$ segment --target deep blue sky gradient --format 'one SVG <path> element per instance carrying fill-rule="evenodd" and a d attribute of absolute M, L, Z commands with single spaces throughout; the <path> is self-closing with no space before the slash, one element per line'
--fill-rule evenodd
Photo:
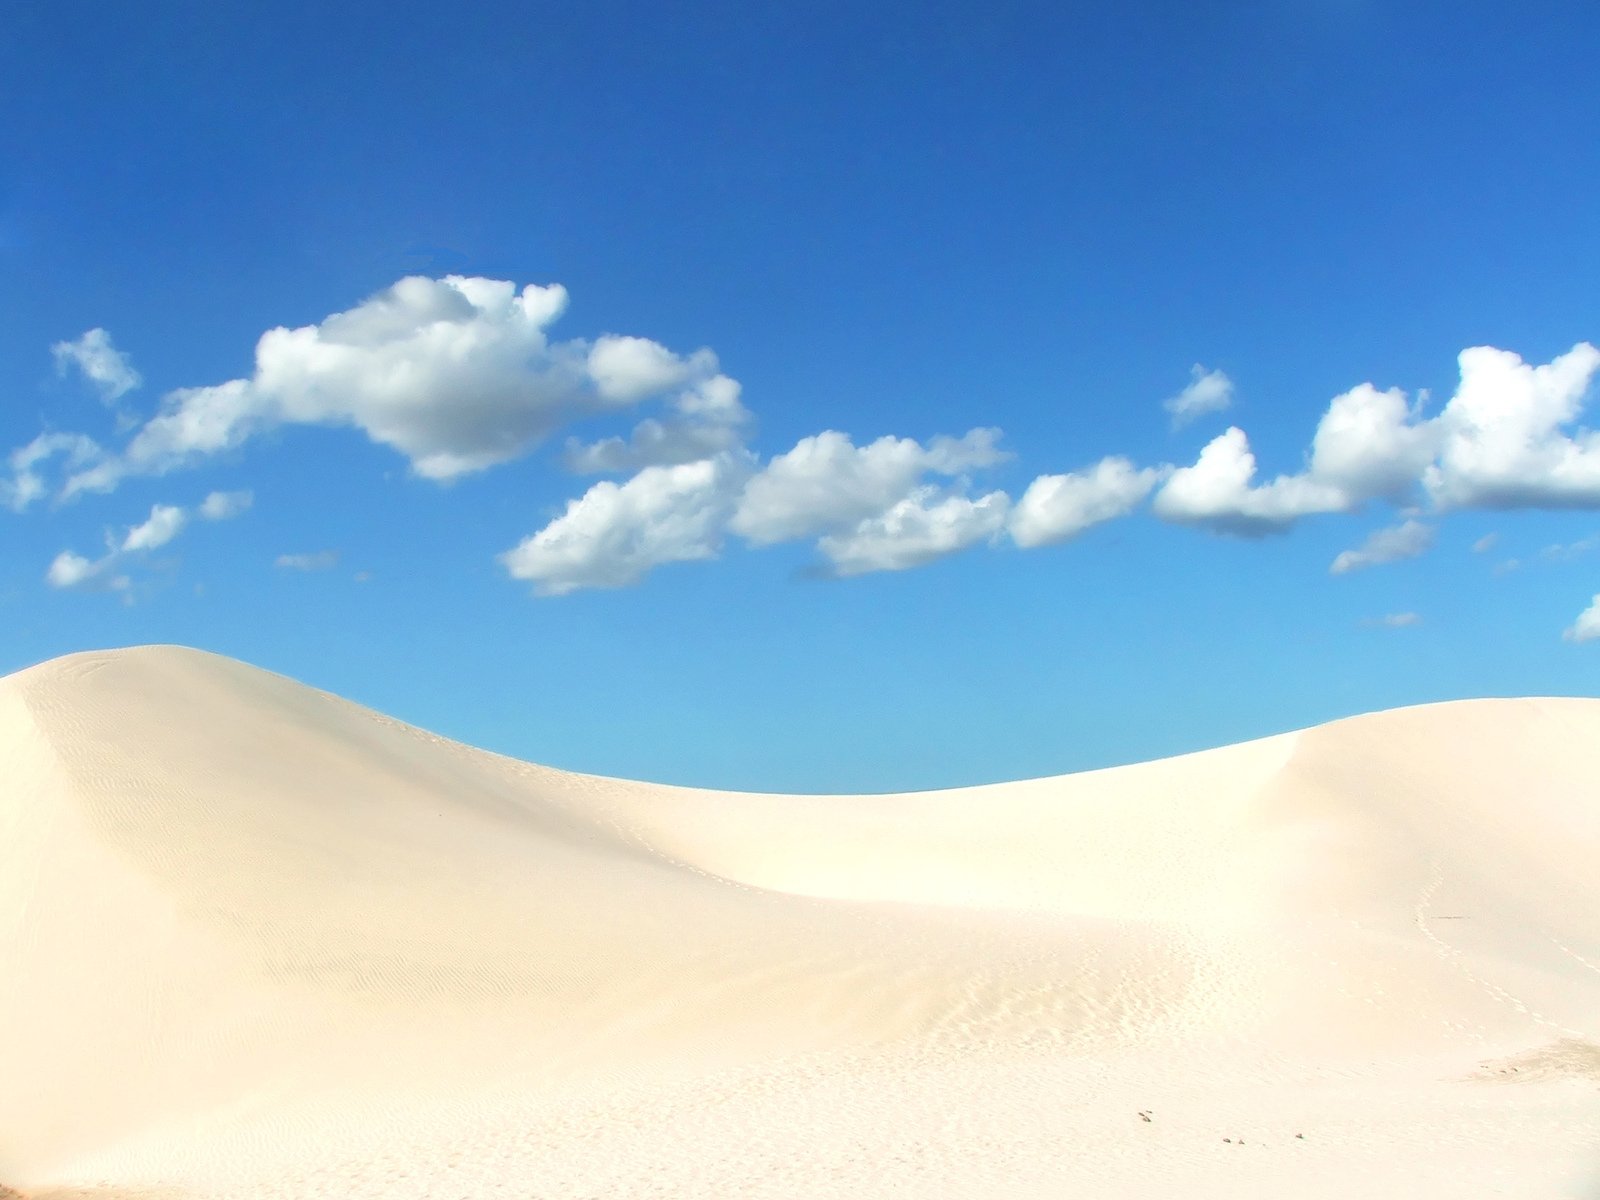
<path fill-rule="evenodd" d="M 1492 343 L 1540 363 L 1599 333 L 1600 9 L 1589 3 L 1494 4 L 1263 0 L 1199 5 L 581 5 L 34 4 L 7 15 L 0 67 L 0 451 L 50 428 L 103 430 L 107 414 L 79 380 L 57 376 L 48 347 L 100 325 L 146 377 L 141 400 L 246 374 L 262 330 L 316 322 L 409 274 L 471 273 L 571 290 L 560 336 L 636 333 L 680 350 L 712 346 L 760 421 L 753 445 L 770 455 L 821 429 L 922 438 L 996 424 L 1018 458 L 991 475 L 1015 497 L 1035 474 L 1077 468 L 1108 453 L 1185 464 L 1230 420 L 1246 428 L 1266 474 L 1296 470 L 1328 399 L 1363 380 L 1449 397 L 1461 348 Z M 586 486 L 557 469 L 555 447 L 445 488 L 408 476 L 403 459 L 349 431 L 288 428 L 193 470 L 0 519 L 0 672 L 84 647 L 174 640 L 245 658 L 474 743 L 569 768 L 695 784 L 778 790 L 890 790 L 1037 775 L 1175 753 L 1391 705 L 1481 694 L 1597 693 L 1600 649 L 1559 638 L 1600 585 L 1600 553 L 1537 563 L 1539 549 L 1600 531 L 1594 512 L 1450 515 L 1427 557 L 1333 579 L 1327 563 L 1394 514 L 1310 519 L 1284 538 L 1230 540 L 1134 516 L 1052 549 L 977 551 L 906 572 L 818 582 L 800 545 L 662 568 L 632 588 L 534 600 L 493 561 Z M 256 506 L 236 522 L 193 528 L 157 560 L 135 603 L 47 588 L 42 575 L 54 554 L 215 488 L 252 488 Z M 1233 413 L 1173 433 L 1160 407 L 1197 362 L 1225 370 L 1239 387 Z M 276 554 L 337 548 L 340 570 L 316 575 L 274 570 Z M 1415 629 L 1362 624 L 1401 610 L 1422 615 Z M 1489 531 L 1502 537 L 1491 555 L 1468 549 Z"/>

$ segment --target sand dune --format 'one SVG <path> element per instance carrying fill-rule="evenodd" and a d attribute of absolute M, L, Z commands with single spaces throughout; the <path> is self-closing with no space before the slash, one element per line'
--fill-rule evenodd
<path fill-rule="evenodd" d="M 26 1196 L 353 1197 L 1600 1196 L 1600 700 L 1489 700 L 1397 710 L 1182 758 L 1073 776 L 936 793 L 862 797 L 744 795 L 609 780 L 545 769 L 458 745 L 277 676 L 194 650 L 158 647 L 70 656 L 0 680 L 0 1183 Z"/>

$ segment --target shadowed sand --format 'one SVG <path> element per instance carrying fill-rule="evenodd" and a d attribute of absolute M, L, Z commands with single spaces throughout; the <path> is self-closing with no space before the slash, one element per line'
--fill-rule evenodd
<path fill-rule="evenodd" d="M 27 1197 L 778 1197 L 1600 1195 L 1600 700 L 1491 700 L 1398 710 L 1176 759 L 1053 779 L 899 796 L 823 797 L 726 794 L 567 774 L 470 749 L 241 663 L 182 648 L 158 647 L 70 656 L 0 680 L 0 1177 Z"/>

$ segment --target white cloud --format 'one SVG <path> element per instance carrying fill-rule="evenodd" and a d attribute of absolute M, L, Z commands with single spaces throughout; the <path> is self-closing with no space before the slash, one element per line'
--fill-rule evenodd
<path fill-rule="evenodd" d="M 1584 342 L 1542 367 L 1488 346 L 1462 351 L 1458 392 L 1431 420 L 1403 391 L 1362 384 L 1330 400 L 1299 468 L 1262 478 L 1246 432 L 1234 426 L 1209 442 L 1191 466 L 1138 468 L 1118 455 L 1076 472 L 1036 477 L 1015 505 L 1003 491 L 977 492 L 969 476 L 1007 459 L 992 428 L 926 441 L 889 435 L 859 446 L 844 432 L 824 430 L 762 464 L 745 446 L 751 415 L 709 348 L 682 355 L 646 338 L 607 334 L 595 340 L 550 341 L 547 330 L 565 308 L 566 291 L 472 277 L 408 278 L 321 323 L 263 333 L 248 377 L 170 392 L 116 452 L 81 434 L 45 433 L 8 455 L 0 481 L 0 504 L 20 512 L 46 496 L 113 490 L 126 476 L 159 474 L 242 445 L 261 432 L 293 423 L 352 428 L 407 457 L 416 475 L 445 482 L 519 457 L 549 436 L 585 417 L 606 417 L 622 431 L 621 411 L 656 401 L 655 412 L 628 415 L 631 431 L 597 440 L 567 439 L 564 460 L 574 472 L 619 476 L 570 502 L 565 513 L 500 557 L 508 571 L 546 593 L 631 582 L 658 563 L 713 557 L 729 532 L 756 547 L 811 538 L 836 575 L 912 566 L 1007 532 L 1018 547 L 1056 543 L 1149 503 L 1159 519 L 1250 537 L 1285 531 L 1307 515 L 1355 512 L 1379 500 L 1409 513 L 1426 498 L 1437 513 L 1459 508 L 1600 508 L 1600 432 L 1581 426 L 1586 396 L 1600 368 L 1600 350 Z M 249 492 L 215 492 L 192 510 L 160 505 L 97 561 L 70 556 L 57 574 L 69 579 L 86 564 L 104 579 L 111 558 L 164 546 L 192 519 L 224 520 L 250 505 Z M 60 369 L 80 370 L 111 404 L 140 380 L 104 329 L 53 347 Z M 1340 573 L 1423 552 L 1432 533 L 1409 518 L 1337 557 L 1330 570 Z M 1176 425 L 1232 405 L 1233 383 L 1225 373 L 1196 364 L 1185 390 L 1163 402 Z M 301 567 L 318 556 L 285 555 L 281 564 Z"/>
<path fill-rule="evenodd" d="M 10 471 L 10 479 L 0 479 L 0 502 L 13 511 L 21 512 L 45 495 L 49 488 L 37 468 L 57 457 L 63 458 L 70 468 L 81 469 L 104 458 L 104 452 L 94 440 L 82 434 L 68 433 L 42 433 L 29 443 L 13 451 L 7 456 L 6 464 Z"/>
<path fill-rule="evenodd" d="M 556 429 L 585 416 L 638 403 L 656 394 L 682 389 L 663 437 L 646 429 L 630 461 L 686 451 L 661 445 L 697 435 L 712 452 L 732 445 L 727 430 L 742 419 L 735 383 L 718 374 L 715 355 L 705 349 L 682 358 L 648 339 L 608 335 L 595 341 L 549 341 L 546 331 L 566 307 L 565 289 L 451 275 L 442 279 L 411 277 L 316 325 L 268 330 L 257 342 L 253 375 L 211 386 L 178 389 L 164 396 L 157 414 L 135 431 L 120 457 L 89 465 L 68 478 L 63 494 L 114 489 L 124 476 L 159 474 L 239 446 L 260 432 L 291 423 L 351 427 L 404 455 L 417 475 L 443 482 L 520 457 Z"/>
<path fill-rule="evenodd" d="M 1195 364 L 1191 369 L 1191 380 L 1183 390 L 1163 402 L 1163 407 L 1171 416 L 1174 427 L 1182 426 L 1204 414 L 1223 411 L 1231 406 L 1234 395 L 1234 383 L 1222 370 L 1207 370 L 1202 364 Z"/>
<path fill-rule="evenodd" d="M 1434 455 L 1439 434 L 1408 402 L 1400 389 L 1380 391 L 1370 384 L 1362 384 L 1333 399 L 1314 436 L 1308 475 L 1313 481 L 1342 490 L 1351 508 L 1375 497 L 1398 501 L 1414 488 Z"/>
<path fill-rule="evenodd" d="M 1582 557 L 1600 547 L 1600 534 L 1595 534 L 1569 543 L 1548 545 L 1540 551 L 1540 559 L 1550 562 L 1566 562 Z"/>
<path fill-rule="evenodd" d="M 845 529 L 882 514 L 911 494 L 929 473 L 952 477 L 1004 461 L 1006 453 L 998 449 L 999 430 L 976 428 L 961 438 L 936 437 L 926 446 L 910 438 L 884 437 L 858 448 L 844 432 L 828 431 L 802 439 L 789 451 L 770 460 L 765 469 L 748 481 L 729 526 L 753 545 L 762 546 Z"/>
<path fill-rule="evenodd" d="M 120 537 L 107 533 L 107 553 L 96 559 L 89 559 L 70 550 L 63 550 L 52 561 L 46 573 L 46 580 L 53 588 L 125 591 L 132 585 L 129 576 L 113 574 L 115 568 L 132 556 L 158 547 L 171 540 L 183 523 L 182 512 L 167 506 L 155 505 L 147 522 L 128 528 Z"/>
<path fill-rule="evenodd" d="M 183 509 L 177 506 L 157 504 L 153 506 L 149 518 L 141 524 L 130 528 L 122 541 L 120 551 L 126 553 L 155 549 L 167 544 L 179 533 L 187 522 L 187 515 Z"/>
<path fill-rule="evenodd" d="M 1549 449 L 1551 430 L 1574 421 L 1600 352 L 1583 345 L 1547 367 L 1526 367 L 1516 356 L 1486 349 L 1462 354 L 1462 388 L 1440 416 L 1428 420 L 1403 391 L 1362 384 L 1334 398 L 1319 421 L 1302 470 L 1258 482 L 1256 460 L 1245 432 L 1234 426 L 1208 443 L 1192 466 L 1137 469 L 1125 458 L 1113 457 L 1084 472 L 1037 478 L 1014 507 L 1006 503 L 1012 539 L 1021 547 L 1065 540 L 1093 524 L 1129 513 L 1155 489 L 1152 511 L 1162 519 L 1250 537 L 1286 531 L 1306 515 L 1356 512 L 1374 500 L 1405 506 L 1424 481 L 1440 506 L 1468 480 L 1486 477 L 1464 449 L 1523 431 Z M 974 430 L 962 439 L 939 438 L 925 445 L 909 438 L 885 437 L 860 447 L 839 430 L 807 437 L 752 475 L 737 500 L 727 527 L 756 547 L 813 536 L 837 574 L 911 564 L 980 539 L 999 502 L 970 498 L 965 474 L 1002 461 L 995 430 Z M 731 427 L 651 421 L 641 422 L 630 439 L 569 446 L 568 460 L 576 469 L 614 471 L 704 458 L 742 444 Z M 651 343 L 617 340 L 614 394 L 629 395 L 629 380 L 652 386 L 682 380 L 685 362 Z M 1335 559 L 1334 574 L 1421 554 L 1432 541 L 1432 529 L 1410 518 Z M 1223 374 L 1196 367 L 1189 390 L 1166 405 L 1177 419 L 1225 407 L 1232 385 Z M 1577 480 L 1589 436 L 1579 431 L 1552 461 Z M 1481 416 L 1491 406 L 1487 397 L 1520 416 L 1492 422 Z M 958 482 L 942 490 L 928 479 L 941 474 Z M 1578 493 L 1569 489 L 1557 497 L 1566 504 Z"/>
<path fill-rule="evenodd" d="M 92 561 L 71 551 L 64 550 L 52 561 L 45 577 L 52 587 L 69 588 L 82 585 L 99 574 L 107 560 Z"/>
<path fill-rule="evenodd" d="M 1531 367 L 1513 353 L 1488 347 L 1469 348 L 1460 355 L 1461 382 L 1457 392 L 1437 418 L 1425 419 L 1397 388 L 1382 392 L 1366 383 L 1334 399 L 1318 426 L 1305 472 L 1254 486 L 1255 461 L 1243 432 L 1232 428 L 1205 448 L 1195 466 L 1176 471 L 1153 505 L 1158 516 L 1250 536 L 1287 529 L 1299 517 L 1319 513 L 1354 511 L 1373 498 L 1401 502 L 1422 481 L 1437 508 L 1600 507 L 1600 433 L 1582 429 L 1566 432 L 1581 414 L 1584 397 L 1600 365 L 1600 350 L 1583 342 L 1548 365 Z"/>
<path fill-rule="evenodd" d="M 973 428 L 960 438 L 938 435 L 931 439 L 925 452 L 928 470 L 949 477 L 957 477 L 968 471 L 989 468 L 1010 460 L 1013 456 L 1009 451 L 1001 450 L 998 445 L 1002 432 L 997 427 Z"/>
<path fill-rule="evenodd" d="M 1300 517 L 1354 511 L 1371 499 L 1398 500 L 1416 484 L 1433 456 L 1437 432 L 1411 408 L 1400 390 L 1381 391 L 1365 383 L 1333 399 L 1315 431 L 1306 471 L 1277 477 L 1267 484 L 1254 484 L 1256 462 L 1244 431 L 1232 426 L 1203 449 L 1195 466 L 1177 469 L 1155 499 L 1152 509 L 1163 518 L 1245 537 L 1287 531 Z"/>
<path fill-rule="evenodd" d="M 584 368 L 576 346 L 550 345 L 544 331 L 565 308 L 566 294 L 560 287 L 517 289 L 507 282 L 451 276 L 441 280 L 410 276 L 350 310 L 330 316 L 318 325 L 268 330 L 258 342 L 254 376 L 211 387 L 184 389 L 167 395 L 157 416 L 135 435 L 124 456 L 128 470 L 145 473 L 165 471 L 192 458 L 235 447 L 263 428 L 290 423 L 348 425 L 407 456 L 418 475 L 445 480 L 513 458 L 583 406 Z"/>
<path fill-rule="evenodd" d="M 63 373 L 74 367 L 92 383 L 105 403 L 112 404 L 126 393 L 139 387 L 142 380 L 126 355 L 116 349 L 107 331 L 102 328 L 92 328 L 74 342 L 59 342 L 51 347 L 59 372 Z"/>
<path fill-rule="evenodd" d="M 253 494 L 249 489 L 229 492 L 216 491 L 207 495 L 198 508 L 198 515 L 204 519 L 214 521 L 229 519 L 240 514 L 250 508 L 253 503 Z"/>
<path fill-rule="evenodd" d="M 274 567 L 305 572 L 321 571 L 331 569 L 337 565 L 339 558 L 338 552 L 330 549 L 312 553 L 280 554 L 274 561 Z"/>
<path fill-rule="evenodd" d="M 618 587 L 635 583 L 656 565 L 715 558 L 736 494 L 752 468 L 747 454 L 727 454 L 690 463 L 645 468 L 622 485 L 607 480 L 595 484 L 581 497 L 569 502 L 563 514 L 498 558 L 512 578 L 532 582 L 538 595 L 562 595 L 585 587 Z"/>
<path fill-rule="evenodd" d="M 1017 545 L 1027 548 L 1065 541 L 1094 525 L 1127 515 L 1148 495 L 1161 478 L 1161 471 L 1154 468 L 1138 469 L 1124 457 L 1107 457 L 1086 471 L 1036 477 L 1010 514 L 1010 534 Z"/>
<path fill-rule="evenodd" d="M 588 444 L 569 438 L 563 460 L 568 469 L 580 474 L 621 474 L 635 472 L 647 466 L 689 463 L 741 447 L 743 429 L 751 416 L 740 401 L 740 384 L 727 376 L 716 373 L 679 394 L 672 402 L 673 414 L 665 421 L 650 417 L 636 425 L 629 439 L 614 437 Z"/>
<path fill-rule="evenodd" d="M 1217 531 L 1251 537 L 1286 531 L 1301 517 L 1316 513 L 1344 512 L 1353 506 L 1351 497 L 1341 489 L 1306 475 L 1280 476 L 1265 485 L 1253 484 L 1257 464 L 1244 431 L 1232 426 L 1204 448 L 1194 466 L 1175 469 L 1152 503 L 1154 513 L 1166 520 L 1209 527 Z"/>
<path fill-rule="evenodd" d="M 1573 625 L 1562 633 L 1565 640 L 1578 643 L 1600 640 L 1600 594 L 1596 594 L 1589 607 L 1578 616 Z"/>
<path fill-rule="evenodd" d="M 1546 365 L 1530 366 L 1514 353 L 1489 347 L 1474 347 L 1459 354 L 1460 386 L 1437 420 L 1442 441 L 1436 465 L 1427 471 L 1426 487 L 1440 508 L 1600 508 L 1600 431 L 1573 427 L 1583 411 L 1585 398 L 1600 367 L 1600 350 L 1588 343 L 1581 343 Z"/>
<path fill-rule="evenodd" d="M 1330 573 L 1340 574 L 1420 556 L 1433 546 L 1434 528 L 1413 519 L 1408 519 L 1398 526 L 1378 530 L 1371 534 L 1359 549 L 1342 551 L 1330 566 Z"/>
<path fill-rule="evenodd" d="M 922 565 L 966 548 L 983 539 L 992 539 L 1003 529 L 1010 499 L 998 490 L 975 500 L 961 495 L 941 495 L 937 488 L 923 486 L 881 513 L 861 521 L 847 531 L 822 537 L 817 545 L 832 565 L 833 575 L 849 576 L 878 571 L 894 571 Z"/>
<path fill-rule="evenodd" d="M 1414 612 L 1399 612 L 1365 620 L 1361 623 L 1369 627 L 1388 628 L 1395 629 L 1413 627 L 1423 623 L 1420 615 Z"/>
<path fill-rule="evenodd" d="M 1499 540 L 1499 533 L 1491 532 L 1477 539 L 1471 546 L 1471 551 L 1475 554 L 1485 553 L 1496 546 Z"/>
<path fill-rule="evenodd" d="M 539 595 L 561 594 L 585 587 L 616 587 L 633 583 L 658 564 L 715 557 L 728 530 L 757 546 L 822 534 L 818 549 L 831 561 L 833 575 L 905 568 L 954 552 L 1001 529 L 1010 500 L 999 491 L 975 500 L 966 497 L 964 472 L 1004 461 L 996 430 L 976 429 L 961 438 L 936 437 L 927 444 L 888 436 L 861 448 L 834 430 L 805 439 L 758 470 L 756 459 L 739 444 L 685 462 L 650 463 L 625 483 L 602 482 L 569 504 L 565 513 L 500 557 L 511 576 L 533 582 Z M 680 413 L 708 423 L 742 420 L 736 387 L 717 387 L 720 376 L 680 397 Z M 929 474 L 955 481 L 943 489 L 923 483 Z"/>
<path fill-rule="evenodd" d="M 716 358 L 709 350 L 703 349 L 684 359 L 652 340 L 631 336 L 605 335 L 596 340 L 588 352 L 587 369 L 599 396 L 606 401 L 627 405 L 681 386 L 697 375 L 704 377 L 716 373 Z"/>
<path fill-rule="evenodd" d="M 227 519 L 248 507 L 250 492 L 227 493 L 213 492 L 192 511 L 176 505 L 155 504 L 143 522 L 126 528 L 120 535 L 108 531 L 106 535 L 107 554 L 92 560 L 69 550 L 62 551 L 52 562 L 46 573 L 47 582 L 58 588 L 93 588 L 128 593 L 132 582 L 127 574 L 113 574 L 114 568 L 173 542 L 196 514 L 213 521 Z"/>

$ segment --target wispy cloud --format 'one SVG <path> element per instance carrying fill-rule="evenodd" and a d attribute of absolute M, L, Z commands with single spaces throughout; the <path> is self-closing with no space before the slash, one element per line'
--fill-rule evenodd
<path fill-rule="evenodd" d="M 274 566 L 281 569 L 305 572 L 313 572 L 329 570 L 338 565 L 339 553 L 331 549 L 309 553 L 287 553 L 278 555 L 274 561 Z"/>
<path fill-rule="evenodd" d="M 0 503 L 15 512 L 21 512 L 46 496 L 51 489 L 42 470 L 53 460 L 60 459 L 70 472 L 84 469 L 105 459 L 105 452 L 97 442 L 84 434 L 47 432 L 7 454 L 5 462 L 10 474 L 9 478 L 0 478 Z"/>
<path fill-rule="evenodd" d="M 1330 573 L 1337 575 L 1420 556 L 1433 546 L 1435 533 L 1433 528 L 1413 519 L 1408 519 L 1400 525 L 1376 531 L 1369 536 L 1359 549 L 1342 551 L 1330 565 Z"/>
<path fill-rule="evenodd" d="M 110 405 L 142 384 L 142 379 L 127 356 L 116 349 L 108 332 L 102 328 L 94 328 L 87 331 L 76 340 L 59 342 L 51 347 L 60 374 L 75 369 L 95 387 L 103 402 Z"/>
<path fill-rule="evenodd" d="M 128 575 L 114 573 L 111 568 L 117 560 L 117 555 L 111 554 L 92 560 L 65 549 L 54 558 L 48 568 L 45 577 L 50 586 L 60 589 L 93 589 L 126 592 L 132 584 Z"/>
<path fill-rule="evenodd" d="M 106 553 L 97 558 L 88 558 L 70 549 L 61 551 L 49 565 L 45 577 L 50 586 L 60 589 L 109 590 L 131 595 L 132 579 L 126 569 L 130 564 L 176 540 L 195 514 L 208 521 L 229 519 L 248 508 L 248 493 L 223 493 L 213 492 L 192 510 L 175 505 L 154 504 L 145 520 L 127 527 L 120 534 L 109 530 L 105 533 Z"/>
<path fill-rule="evenodd" d="M 1585 556 L 1600 548 L 1600 533 L 1567 543 L 1559 543 L 1546 546 L 1540 552 L 1539 558 L 1547 562 L 1568 562 Z"/>
<path fill-rule="evenodd" d="M 254 499 L 253 493 L 247 489 L 227 492 L 218 491 L 210 493 L 196 510 L 201 518 L 214 521 L 229 519 L 247 510 L 252 506 Z"/>
<path fill-rule="evenodd" d="M 1195 364 L 1191 369 L 1191 380 L 1183 390 L 1163 402 L 1164 409 L 1170 414 L 1174 428 L 1180 427 L 1205 414 L 1223 411 L 1231 407 L 1234 396 L 1234 382 L 1221 370 L 1207 370 L 1202 364 Z"/>
<path fill-rule="evenodd" d="M 1367 627 L 1393 629 L 1399 629 L 1412 627 L 1422 624 L 1422 617 L 1413 611 L 1388 614 L 1383 616 L 1363 620 L 1362 624 Z"/>

